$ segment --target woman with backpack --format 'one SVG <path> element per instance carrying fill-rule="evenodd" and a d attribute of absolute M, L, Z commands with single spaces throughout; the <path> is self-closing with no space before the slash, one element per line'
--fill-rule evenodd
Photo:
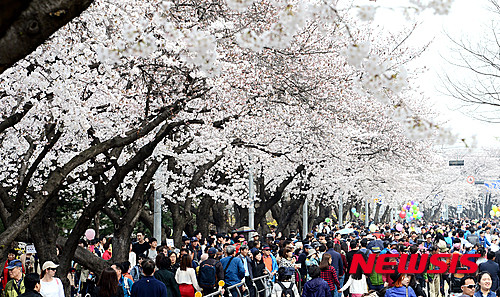
<path fill-rule="evenodd" d="M 320 263 L 319 268 L 321 272 L 320 274 L 321 278 L 325 280 L 328 284 L 330 288 L 331 294 L 333 296 L 334 296 L 335 288 L 340 288 L 340 283 L 338 279 L 337 274 L 334 267 L 332 265 L 331 267 L 332 259 L 331 254 L 325 253 Z"/>
<path fill-rule="evenodd" d="M 175 275 L 175 280 L 179 285 L 179 289 L 182 297 L 194 297 L 195 291 L 202 291 L 202 289 L 199 285 L 197 279 L 195 270 L 192 267 L 192 259 L 188 254 L 184 254 L 181 259 L 180 266 Z"/>
<path fill-rule="evenodd" d="M 282 267 L 278 269 L 278 279 L 276 283 L 272 288 L 271 297 L 299 297 L 299 293 L 297 287 L 295 283 L 291 281 L 292 277 L 295 273 L 294 269 L 290 267 Z"/>
<path fill-rule="evenodd" d="M 280 258 L 278 265 L 279 268 L 284 267 L 288 267 L 294 269 L 295 269 L 296 258 L 295 257 L 293 253 L 295 253 L 294 252 L 293 248 L 289 247 L 285 247 L 284 251 L 283 252 L 283 257 Z M 295 273 L 292 277 L 292 282 L 295 282 Z"/>

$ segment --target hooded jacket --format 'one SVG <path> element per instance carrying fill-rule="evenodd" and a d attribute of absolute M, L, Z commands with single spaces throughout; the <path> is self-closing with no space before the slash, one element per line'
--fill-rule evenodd
<path fill-rule="evenodd" d="M 327 282 L 321 278 L 319 277 L 317 278 L 311 279 L 311 280 L 305 283 L 302 293 L 302 297 L 332 297 L 331 294 L 330 288 Z"/>

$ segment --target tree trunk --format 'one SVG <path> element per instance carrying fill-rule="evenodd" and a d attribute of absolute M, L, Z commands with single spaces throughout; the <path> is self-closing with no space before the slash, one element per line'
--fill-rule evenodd
<path fill-rule="evenodd" d="M 58 236 L 58 228 L 56 222 L 56 217 L 57 199 L 52 201 L 34 218 L 32 223 L 29 228 L 39 259 L 41 266 L 45 261 L 49 261 L 59 262 L 56 247 L 56 240 Z"/>
<path fill-rule="evenodd" d="M 374 219 L 374 223 L 377 224 L 379 223 L 379 214 L 381 205 L 380 203 L 376 203 L 375 210 Z"/>
<path fill-rule="evenodd" d="M 210 205 L 214 202 L 213 201 L 211 197 L 204 197 L 201 201 L 197 209 L 196 220 L 196 229 L 204 235 L 208 235 L 210 230 L 209 221 L 211 209 Z"/>
<path fill-rule="evenodd" d="M 2 28 L 0 42 L 0 74 L 15 63 L 28 55 L 32 52 L 55 32 L 87 9 L 93 1 L 91 0 L 69 0 L 53 1 L 33 0 L 31 1 L 23 1 L 24 3 L 19 5 L 22 10 L 12 10 L 12 13 L 8 17 L 10 20 L 9 25 L 4 27 L 2 21 Z M 25 3 L 30 3 L 24 10 Z"/>
<path fill-rule="evenodd" d="M 217 233 L 227 232 L 228 223 L 227 225 L 228 219 L 228 215 L 224 204 L 220 203 L 214 203 L 212 206 L 212 212 L 214 223 L 215 224 Z"/>

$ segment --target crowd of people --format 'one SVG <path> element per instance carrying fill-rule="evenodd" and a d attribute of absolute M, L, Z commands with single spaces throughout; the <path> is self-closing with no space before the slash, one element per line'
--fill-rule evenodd
<path fill-rule="evenodd" d="M 271 231 L 264 236 L 254 232 L 211 233 L 205 235 L 198 232 L 183 237 L 177 248 L 157 241 L 141 232 L 136 232 L 136 241 L 130 246 L 129 261 L 114 263 L 97 277 L 84 267 L 77 265 L 69 276 L 71 285 L 71 296 L 126 297 L 194 297 L 196 292 L 201 292 L 202 296 L 212 295 L 260 297 L 356 297 L 442 297 L 495 297 L 500 285 L 500 250 L 498 244 L 500 228 L 495 221 L 487 220 L 478 221 L 462 219 L 429 223 L 422 221 L 395 225 L 387 224 L 371 224 L 367 229 L 363 225 L 349 224 L 341 227 L 322 223 L 303 237 L 296 231 L 284 236 L 271 225 Z M 5 263 L 2 281 L 3 297 L 29 296 L 62 297 L 64 292 L 61 280 L 53 276 L 58 266 L 50 260 L 32 271 L 33 255 L 22 255 L 19 260 L 13 251 Z M 356 254 L 361 254 L 365 260 L 373 254 L 376 258 L 383 254 L 400 255 L 417 255 L 418 259 L 427 254 L 474 254 L 480 256 L 470 259 L 478 264 L 478 270 L 471 274 L 455 272 L 429 273 L 436 264 L 428 260 L 424 264 L 426 269 L 421 273 L 403 273 L 397 269 L 392 273 L 367 272 L 358 267 L 351 271 L 350 267 Z M 108 238 L 102 237 L 89 243 L 84 240 L 79 244 L 105 260 L 112 259 L 112 244 Z M 29 271 L 23 271 L 31 258 Z M 396 256 L 393 267 L 400 267 Z"/>

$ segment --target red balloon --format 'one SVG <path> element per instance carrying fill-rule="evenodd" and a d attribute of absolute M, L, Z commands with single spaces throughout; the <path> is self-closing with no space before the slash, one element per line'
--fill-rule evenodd
<path fill-rule="evenodd" d="M 406 217 L 406 212 L 400 212 L 399 216 L 403 219 Z"/>

